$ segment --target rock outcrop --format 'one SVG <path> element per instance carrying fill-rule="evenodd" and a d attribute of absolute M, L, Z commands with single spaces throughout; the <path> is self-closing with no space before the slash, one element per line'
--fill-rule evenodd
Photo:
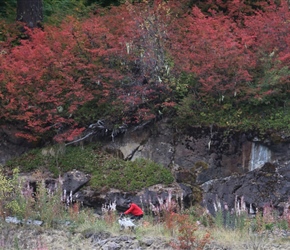
<path fill-rule="evenodd" d="M 111 137 L 106 140 L 102 140 L 105 151 L 126 160 L 134 160 L 138 158 L 145 158 L 161 164 L 166 168 L 170 169 L 176 179 L 176 186 L 168 188 L 186 205 L 190 205 L 196 202 L 204 202 L 210 207 L 210 201 L 216 199 L 231 206 L 236 198 L 243 196 L 248 205 L 253 204 L 258 207 L 268 202 L 279 206 L 288 199 L 290 187 L 288 183 L 290 177 L 287 170 L 290 166 L 290 138 L 284 135 L 275 133 L 264 135 L 262 139 L 255 132 L 241 133 L 232 131 L 225 128 L 207 127 L 194 127 L 186 132 L 180 133 L 173 128 L 170 122 L 164 119 L 153 124 L 129 129 L 115 137 L 113 141 Z M 159 191 L 144 188 L 140 193 L 123 193 L 117 190 L 108 190 L 104 192 L 100 190 L 92 190 L 87 187 L 72 191 L 80 196 L 85 197 L 83 201 L 89 205 L 99 207 L 104 203 L 116 202 L 118 206 L 122 208 L 122 200 L 128 197 L 139 203 L 150 202 L 154 203 L 162 196 L 164 200 L 170 193 L 163 187 L 159 187 Z M 18 155 L 26 150 L 22 141 L 18 141 L 3 127 L 0 133 L 6 137 L 0 146 L 0 161 L 4 162 L 14 155 Z M 19 142 L 19 150 L 13 152 Z"/>
<path fill-rule="evenodd" d="M 30 149 L 33 145 L 27 143 L 27 141 L 22 138 L 17 137 L 16 135 L 18 131 L 15 127 L 7 125 L 7 126 L 3 125 L 1 126 L 0 127 L 0 164 L 4 164 L 9 160 L 14 157 L 20 156 L 22 154 Z"/>
<path fill-rule="evenodd" d="M 290 187 L 290 166 L 278 168 L 274 165 L 266 162 L 262 168 L 247 172 L 246 174 L 233 176 L 225 178 L 210 181 L 202 185 L 204 195 L 203 200 L 204 204 L 213 215 L 216 211 L 215 210 L 219 207 L 223 210 L 229 210 L 231 211 L 244 208 L 250 213 L 256 213 L 258 209 L 260 210 L 267 206 L 278 209 L 281 214 L 289 207 Z"/>
<path fill-rule="evenodd" d="M 289 137 L 276 133 L 265 135 L 262 140 L 255 132 L 240 133 L 213 127 L 206 128 L 196 127 L 183 134 L 176 132 L 167 121 L 162 121 L 147 129 L 137 130 L 128 130 L 125 135 L 108 142 L 104 145 L 104 149 L 126 159 L 146 158 L 161 164 L 165 167 L 170 168 L 175 177 L 176 182 L 190 187 L 192 192 L 190 202 L 202 201 L 211 211 L 213 201 L 217 200 L 224 203 L 233 208 L 235 207 L 234 200 L 244 197 L 247 206 L 253 205 L 259 207 L 270 203 L 280 207 L 288 200 L 290 188 L 288 182 L 290 181 L 287 170 L 290 166 L 290 142 Z M 200 186 L 202 190 L 200 195 Z"/>

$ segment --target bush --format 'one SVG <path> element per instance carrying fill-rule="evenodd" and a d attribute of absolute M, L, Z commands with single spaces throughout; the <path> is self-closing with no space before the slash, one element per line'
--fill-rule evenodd
<path fill-rule="evenodd" d="M 132 162 L 130 161 L 124 161 L 120 159 L 110 159 L 101 166 L 98 167 L 97 171 L 94 172 L 91 181 L 91 185 L 96 188 L 100 188 L 107 187 L 120 189 L 124 191 L 134 191 L 160 183 L 164 184 L 168 184 L 172 183 L 174 179 L 169 169 L 164 168 L 163 166 L 148 160 L 142 159 L 138 159 Z"/>
<path fill-rule="evenodd" d="M 14 188 L 16 179 L 17 179 L 18 175 L 18 169 L 14 169 L 13 172 L 13 177 L 12 179 L 8 179 L 4 174 L 2 170 L 0 170 L 0 213 L 2 217 L 5 217 L 8 213 L 9 210 L 18 210 L 18 204 L 16 203 L 15 202 L 13 198 L 15 192 Z"/>
<path fill-rule="evenodd" d="M 99 189 L 104 188 L 115 188 L 127 191 L 139 190 L 146 187 L 161 183 L 162 184 L 168 184 L 172 183 L 174 179 L 169 169 L 167 169 L 161 165 L 145 159 L 138 159 L 134 161 L 125 161 L 121 159 L 112 157 L 112 156 L 101 151 L 98 145 L 94 144 L 92 144 L 82 147 L 70 146 L 66 147 L 58 145 L 40 150 L 40 149 L 33 150 L 7 163 L 10 168 L 19 167 L 22 171 L 27 172 L 42 168 L 47 169 L 56 177 L 60 174 L 76 169 L 81 169 L 92 176 L 90 183 L 92 187 Z"/>
<path fill-rule="evenodd" d="M 197 237 L 196 233 L 198 230 L 198 226 L 195 222 L 190 219 L 189 215 L 183 214 L 176 214 L 175 217 L 176 227 L 177 225 L 178 237 L 177 242 L 172 242 L 171 244 L 174 249 L 195 249 L 200 250 L 204 249 L 205 245 L 209 242 L 210 238 L 210 234 L 208 232 L 206 233 L 200 238 Z"/>

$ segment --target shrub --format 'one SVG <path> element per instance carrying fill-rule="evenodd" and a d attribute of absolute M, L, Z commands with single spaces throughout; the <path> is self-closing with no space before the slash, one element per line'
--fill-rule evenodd
<path fill-rule="evenodd" d="M 160 183 L 164 184 L 168 184 L 172 183 L 174 179 L 170 171 L 161 165 L 148 160 L 142 159 L 138 159 L 134 161 L 126 161 L 119 159 L 109 159 L 101 166 L 99 166 L 93 174 L 91 181 L 91 185 L 96 188 L 100 188 L 107 187 L 120 189 L 124 191 L 134 191 Z"/>
<path fill-rule="evenodd" d="M 99 189 L 108 187 L 120 189 L 124 191 L 130 191 L 139 190 L 146 187 L 161 183 L 164 184 L 168 184 L 172 183 L 174 179 L 169 169 L 166 168 L 161 165 L 149 160 L 142 159 L 138 159 L 134 161 L 125 161 L 121 159 L 112 157 L 112 155 L 102 152 L 97 144 L 92 144 L 82 147 L 68 146 L 63 148 L 60 144 L 53 147 L 42 149 L 35 149 L 30 151 L 18 158 L 11 160 L 7 164 L 10 168 L 19 167 L 22 171 L 27 172 L 42 168 L 47 169 L 57 177 L 58 175 L 68 171 L 82 167 L 82 170 L 92 176 L 90 183 L 92 187 Z"/>
<path fill-rule="evenodd" d="M 13 200 L 13 195 L 15 191 L 14 188 L 14 184 L 16 179 L 18 175 L 18 169 L 14 169 L 13 171 L 13 175 L 12 179 L 8 179 L 4 174 L 2 170 L 0 170 L 0 212 L 2 217 L 6 217 L 5 216 L 10 209 L 13 210 L 18 210 L 18 206 L 17 205 Z"/>
<path fill-rule="evenodd" d="M 171 242 L 171 246 L 175 249 L 195 249 L 200 250 L 204 249 L 205 245 L 210 242 L 209 241 L 210 239 L 210 235 L 207 231 L 201 238 L 196 237 L 196 233 L 198 230 L 198 225 L 190 219 L 189 215 L 185 214 L 176 214 L 175 216 L 175 220 L 177 228 L 178 233 L 177 242 Z"/>
<path fill-rule="evenodd" d="M 29 184 L 29 181 L 24 179 L 19 176 L 19 170 L 14 168 L 13 172 L 13 176 L 10 178 L 5 177 L 3 173 L 0 174 L 0 186 L 1 190 L 0 195 L 0 206 L 2 215 L 5 216 L 10 215 L 15 216 L 20 219 L 37 219 L 44 220 L 47 225 L 51 225 L 53 220 L 60 218 L 64 215 L 64 206 L 61 200 L 61 190 L 57 190 L 57 192 L 53 194 L 48 190 L 46 188 L 44 183 L 40 182 L 37 185 L 37 190 L 35 193 Z"/>

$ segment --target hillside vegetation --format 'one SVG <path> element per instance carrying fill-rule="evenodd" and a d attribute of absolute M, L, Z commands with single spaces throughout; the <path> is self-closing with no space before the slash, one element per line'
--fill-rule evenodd
<path fill-rule="evenodd" d="M 44 1 L 45 22 L 42 29 L 28 29 L 23 24 L 12 21 L 11 17 L 15 11 L 15 1 L 7 0 L 2 6 L 2 12 L 0 42 L 0 116 L 2 125 L 16 124 L 20 129 L 19 136 L 38 143 L 53 138 L 54 142 L 67 142 L 76 139 L 88 125 L 100 120 L 110 124 L 111 130 L 120 126 L 136 126 L 145 122 L 167 116 L 175 118 L 174 126 L 185 128 L 192 126 L 208 126 L 213 125 L 240 130 L 256 129 L 262 133 L 269 130 L 282 130 L 289 133 L 289 32 L 290 18 L 288 2 L 283 0 L 275 3 L 262 1 L 204 1 L 196 6 L 194 1 L 110 1 L 115 5 L 108 6 L 99 0 L 100 5 L 95 5 L 88 1 L 73 1 L 69 4 L 61 1 L 54 5 L 48 0 Z"/>

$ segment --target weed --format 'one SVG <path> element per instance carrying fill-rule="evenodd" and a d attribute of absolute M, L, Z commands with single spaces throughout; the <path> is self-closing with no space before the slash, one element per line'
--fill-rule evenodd
<path fill-rule="evenodd" d="M 197 230 L 198 232 L 198 227 L 197 223 L 194 223 L 190 220 L 189 215 L 183 214 L 176 214 L 175 216 L 175 220 L 178 234 L 177 241 L 175 242 L 171 242 L 171 246 L 175 249 L 195 249 L 200 250 L 204 249 L 205 245 L 210 242 L 210 235 L 207 231 L 200 239 L 196 235 Z"/>
<path fill-rule="evenodd" d="M 116 205 L 114 202 L 113 204 L 105 205 L 103 205 L 102 209 L 103 217 L 107 225 L 112 226 L 117 220 Z"/>
<path fill-rule="evenodd" d="M 38 237 L 37 240 L 37 248 L 34 250 L 48 250 L 48 248 L 45 243 L 44 244 L 41 238 L 42 237 Z"/>
<path fill-rule="evenodd" d="M 270 248 L 270 241 L 267 235 L 265 234 L 260 234 L 254 233 L 256 234 L 249 234 L 246 241 L 245 241 L 244 245 L 244 249 L 261 250 L 265 250 Z"/>
<path fill-rule="evenodd" d="M 216 211 L 214 218 L 215 225 L 219 228 L 224 227 L 225 224 L 223 223 L 225 222 L 224 219 L 224 215 L 222 210 L 220 209 Z"/>
<path fill-rule="evenodd" d="M 197 222 L 205 227 L 211 227 L 215 222 L 214 218 L 205 208 L 200 205 L 197 204 L 197 205 L 191 207 L 186 210 L 185 213 L 189 214 L 193 219 L 193 220 L 197 221 Z"/>
<path fill-rule="evenodd" d="M 70 218 L 74 221 L 77 220 L 80 212 L 80 208 L 81 204 L 79 202 L 75 202 L 69 207 L 68 208 Z"/>
<path fill-rule="evenodd" d="M 169 220 L 171 220 L 171 215 L 178 211 L 181 211 L 181 209 L 176 201 L 172 199 L 172 192 L 170 189 L 168 192 L 168 196 L 164 201 L 162 198 L 158 197 L 157 196 L 158 202 L 160 204 L 154 205 L 150 202 L 150 208 L 154 215 L 157 219 L 158 222 Z M 168 223 L 172 223 L 170 222 L 168 221 Z"/>
<path fill-rule="evenodd" d="M 30 192 L 30 189 L 27 193 L 22 190 L 22 186 L 23 182 L 19 180 L 19 171 L 17 168 L 13 170 L 12 177 L 10 178 L 5 177 L 2 171 L 0 173 L 0 207 L 1 215 L 4 217 L 12 213 L 18 215 L 22 215 L 28 204 L 30 200 L 25 197 L 26 193 L 28 196 Z"/>

